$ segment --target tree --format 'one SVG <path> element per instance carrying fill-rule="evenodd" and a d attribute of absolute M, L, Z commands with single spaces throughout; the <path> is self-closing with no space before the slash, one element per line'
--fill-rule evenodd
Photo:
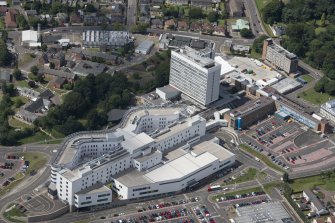
<path fill-rule="evenodd" d="M 289 177 L 287 172 L 284 172 L 283 177 L 282 178 L 284 182 L 288 182 L 289 181 Z"/>
<path fill-rule="evenodd" d="M 43 52 L 46 52 L 48 47 L 47 46 L 46 44 L 42 44 L 41 49 Z"/>
<path fill-rule="evenodd" d="M 256 53 L 260 53 L 261 54 L 262 52 L 264 40 L 266 40 L 268 37 L 269 39 L 269 37 L 265 35 L 262 35 L 260 36 L 254 40 L 252 47 L 252 48 Z"/>
<path fill-rule="evenodd" d="M 28 86 L 31 88 L 35 88 L 36 86 L 35 81 L 31 80 L 29 81 L 28 82 Z"/>
<path fill-rule="evenodd" d="M 85 7 L 85 11 L 91 13 L 96 12 L 97 11 L 93 4 L 86 4 Z"/>
<path fill-rule="evenodd" d="M 314 90 L 317 92 L 325 92 L 325 85 L 328 81 L 328 78 L 326 77 L 321 78 L 316 84 L 315 83 Z"/>
<path fill-rule="evenodd" d="M 240 35 L 245 38 L 252 38 L 253 36 L 253 34 L 251 30 L 246 28 L 244 28 L 240 30 Z"/>
<path fill-rule="evenodd" d="M 280 22 L 282 17 L 282 11 L 284 7 L 284 3 L 280 0 L 273 0 L 264 6 L 262 13 L 265 22 L 271 25 L 276 22 Z"/>
<path fill-rule="evenodd" d="M 16 22 L 19 27 L 19 28 L 24 29 L 29 29 L 29 27 L 28 23 L 24 17 L 23 15 L 19 14 L 17 15 L 16 16 Z"/>
<path fill-rule="evenodd" d="M 88 115 L 87 114 L 87 119 L 86 128 L 89 130 L 93 130 L 100 129 L 103 125 L 107 124 L 107 115 L 104 113 L 98 113 L 95 109 L 91 111 L 90 111 Z"/>
<path fill-rule="evenodd" d="M 21 80 L 22 78 L 22 72 L 19 70 L 21 69 L 15 68 L 13 72 L 13 77 L 17 80 Z"/>
<path fill-rule="evenodd" d="M 326 22 L 326 14 L 324 13 L 323 12 L 320 20 L 320 26 L 323 27 L 325 26 Z"/>
<path fill-rule="evenodd" d="M 147 29 L 149 26 L 149 24 L 143 23 L 139 23 L 141 24 L 131 26 L 130 29 L 132 33 L 136 33 L 145 34 L 147 33 Z"/>
<path fill-rule="evenodd" d="M 55 64 L 52 62 L 49 63 L 49 68 L 51 69 L 55 69 Z"/>
<path fill-rule="evenodd" d="M 325 82 L 324 89 L 328 94 L 333 96 L 334 94 L 335 96 L 335 81 L 333 80 L 328 81 L 326 84 Z"/>
<path fill-rule="evenodd" d="M 37 76 L 37 75 L 39 71 L 38 67 L 34 65 L 34 66 L 31 67 L 30 70 L 33 75 Z"/>
<path fill-rule="evenodd" d="M 11 64 L 12 60 L 12 56 L 8 50 L 6 45 L 5 41 L 1 39 L 0 42 L 0 66 L 6 66 Z"/>
<path fill-rule="evenodd" d="M 24 102 L 19 98 L 17 98 L 16 100 L 15 98 L 14 105 L 17 109 L 18 108 L 22 106 L 23 104 L 24 106 Z"/>
<path fill-rule="evenodd" d="M 202 16 L 204 16 L 201 8 L 195 7 L 191 7 L 189 11 L 189 18 L 192 19 L 200 19 L 204 17 Z"/>
<path fill-rule="evenodd" d="M 208 22 L 212 22 L 212 23 L 217 21 L 218 17 L 218 16 L 217 12 L 213 11 L 211 11 L 211 13 L 210 11 L 207 17 L 207 19 L 210 21 Z"/>

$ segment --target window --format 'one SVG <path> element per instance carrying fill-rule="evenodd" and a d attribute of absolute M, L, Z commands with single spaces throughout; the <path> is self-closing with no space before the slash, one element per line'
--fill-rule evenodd
<path fill-rule="evenodd" d="M 107 198 L 103 198 L 105 199 L 100 199 L 96 201 L 98 202 L 107 201 L 109 199 Z"/>
<path fill-rule="evenodd" d="M 89 197 L 86 197 L 86 200 L 91 199 L 91 196 L 87 196 Z"/>

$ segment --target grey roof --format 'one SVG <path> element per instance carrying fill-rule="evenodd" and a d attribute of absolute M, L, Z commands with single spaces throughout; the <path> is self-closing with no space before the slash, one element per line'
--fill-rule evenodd
<path fill-rule="evenodd" d="M 138 50 L 142 51 L 146 51 L 150 50 L 150 48 L 154 45 L 153 41 L 146 40 L 140 43 L 140 45 L 135 49 Z"/>
<path fill-rule="evenodd" d="M 68 72 L 62 71 L 64 70 L 59 70 L 44 68 L 43 72 L 50 75 L 62 77 L 68 79 L 75 79 L 76 74 Z"/>
<path fill-rule="evenodd" d="M 55 95 L 48 89 L 46 89 L 46 90 L 42 92 L 39 96 L 40 97 L 44 99 L 49 99 L 53 97 Z"/>
<path fill-rule="evenodd" d="M 61 77 L 56 77 L 51 81 L 54 83 L 61 85 L 65 83 L 65 78 Z"/>
<path fill-rule="evenodd" d="M 75 66 L 73 70 L 74 74 L 81 76 L 86 76 L 90 74 L 97 75 L 106 71 L 108 68 L 106 65 L 85 60 L 80 62 Z"/>
<path fill-rule="evenodd" d="M 122 119 L 122 118 L 124 114 L 127 110 L 121 109 L 113 109 L 111 110 L 107 113 L 108 117 L 108 121 L 117 121 L 121 119 Z"/>
<path fill-rule="evenodd" d="M 38 118 L 37 114 L 33 113 L 29 111 L 25 110 L 24 106 L 23 108 L 21 108 L 18 112 L 18 114 L 26 118 L 32 119 L 30 120 L 33 121 L 37 119 Z"/>
<path fill-rule="evenodd" d="M 44 107 L 43 99 L 41 98 L 39 98 L 35 101 L 33 101 L 28 104 L 25 106 L 25 110 L 33 113 L 38 111 Z"/>
<path fill-rule="evenodd" d="M 3 81 L 10 82 L 12 80 L 12 76 L 9 70 L 7 70 L 1 69 L 0 72 L 0 80 L 5 80 Z"/>
<path fill-rule="evenodd" d="M 93 51 L 85 50 L 78 48 L 72 48 L 71 47 L 70 52 L 81 54 L 86 57 L 97 57 L 105 59 L 107 61 L 113 61 L 118 59 L 118 56 L 107 53 L 101 52 L 97 52 Z"/>

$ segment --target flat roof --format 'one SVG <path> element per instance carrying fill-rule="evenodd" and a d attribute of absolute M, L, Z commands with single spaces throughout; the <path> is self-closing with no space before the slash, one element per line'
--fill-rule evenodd
<path fill-rule="evenodd" d="M 157 89 L 165 93 L 174 93 L 178 94 L 180 91 L 170 85 L 165 85 L 165 86 L 158 88 Z"/>
<path fill-rule="evenodd" d="M 147 51 L 154 45 L 154 42 L 152 41 L 146 40 L 142 42 L 141 42 L 137 48 L 136 49 L 136 50 Z"/>
<path fill-rule="evenodd" d="M 221 76 L 231 72 L 236 69 L 233 67 L 225 60 L 220 56 L 216 56 L 215 58 L 215 62 L 216 62 L 221 65 L 221 72 L 220 74 Z"/>
<path fill-rule="evenodd" d="M 290 216 L 281 203 L 281 202 L 277 201 L 275 202 L 263 203 L 261 204 L 239 207 L 236 210 L 238 217 L 234 218 L 235 223 L 244 223 L 248 222 L 253 223 L 261 223 L 259 222 L 266 223 L 293 223 L 295 222 L 291 216 Z"/>
<path fill-rule="evenodd" d="M 141 132 L 143 133 L 138 134 L 131 138 L 127 139 L 121 143 L 123 147 L 130 151 L 133 151 L 139 148 L 144 147 L 154 142 L 154 139 L 153 139 L 145 133 Z"/>
<path fill-rule="evenodd" d="M 98 183 L 99 184 L 95 184 L 80 191 L 75 194 L 94 194 L 104 192 L 111 192 L 112 195 L 112 193 L 111 189 L 106 186 L 102 184 Z"/>
<path fill-rule="evenodd" d="M 204 141 L 192 147 L 192 152 L 198 154 L 198 155 L 203 153 L 208 152 L 210 153 L 222 161 L 230 158 L 233 156 L 235 156 L 235 154 L 234 154 L 228 150 L 217 144 L 212 141 Z"/>
<path fill-rule="evenodd" d="M 185 48 L 183 49 L 179 49 L 177 50 L 172 52 L 172 54 L 177 54 L 185 58 L 190 60 L 200 66 L 206 68 L 213 67 L 216 65 L 217 65 L 214 60 L 208 57 L 201 55 L 201 52 L 198 51 L 190 47 L 185 46 Z"/>
<path fill-rule="evenodd" d="M 265 106 L 269 104 L 274 102 L 275 101 L 271 98 L 265 97 L 259 97 L 261 98 L 250 101 L 243 105 L 239 107 L 234 109 L 229 112 L 232 117 L 237 117 L 242 116 L 255 111 L 256 110 L 262 109 Z"/>
<path fill-rule="evenodd" d="M 207 152 L 197 156 L 194 156 L 188 153 L 150 172 L 145 174 L 145 177 L 153 182 L 157 182 L 168 181 L 179 179 L 185 177 L 194 172 L 198 170 L 207 166 L 213 162 L 218 159 L 218 158 L 211 154 Z"/>
<path fill-rule="evenodd" d="M 302 86 L 299 82 L 293 79 L 289 78 L 285 78 L 275 84 L 271 86 L 279 92 L 279 93 L 284 94 L 297 88 Z"/>
<path fill-rule="evenodd" d="M 141 162 L 151 159 L 153 157 L 159 156 L 163 154 L 159 151 L 155 150 L 156 151 L 152 151 L 150 154 L 143 156 L 142 156 L 135 158 L 136 161 Z"/>
<path fill-rule="evenodd" d="M 122 184 L 127 186 L 128 187 L 132 187 L 142 185 L 150 184 L 153 182 L 149 179 L 144 177 L 143 176 L 145 172 L 141 172 L 134 168 L 130 168 L 114 176 L 113 178 L 118 181 Z"/>

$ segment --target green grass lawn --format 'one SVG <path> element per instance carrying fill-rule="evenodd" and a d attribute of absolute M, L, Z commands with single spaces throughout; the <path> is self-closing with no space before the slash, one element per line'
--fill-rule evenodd
<path fill-rule="evenodd" d="M 315 79 L 309 75 L 305 74 L 300 76 L 302 77 L 300 78 L 302 78 L 309 83 Z"/>
<path fill-rule="evenodd" d="M 51 133 L 52 136 L 58 139 L 64 138 L 66 136 L 64 134 L 57 131 L 53 129 L 50 133 Z"/>
<path fill-rule="evenodd" d="M 28 63 L 34 59 L 34 57 L 29 53 L 25 53 L 27 54 L 23 54 L 19 59 L 18 65 L 21 66 L 27 63 Z"/>
<path fill-rule="evenodd" d="M 218 22 L 219 25 L 221 26 L 225 26 L 225 20 L 223 19 L 219 19 Z"/>
<path fill-rule="evenodd" d="M 226 184 L 222 184 L 225 185 L 239 183 L 250 181 L 255 179 L 258 171 L 256 170 L 258 169 L 252 168 L 248 168 L 244 174 L 244 175 L 241 176 L 236 178 L 235 180 L 231 181 Z"/>
<path fill-rule="evenodd" d="M 326 28 L 324 27 L 319 27 L 315 29 L 315 34 L 317 35 L 321 33 L 321 32 L 325 32 L 326 30 Z"/>
<path fill-rule="evenodd" d="M 221 11 L 223 11 L 225 8 L 225 3 L 223 2 L 222 1 L 219 5 Z"/>
<path fill-rule="evenodd" d="M 335 191 L 335 174 L 332 174 L 330 178 L 325 178 L 323 179 L 321 175 L 297 179 L 290 182 L 290 186 L 292 187 L 293 191 L 293 192 L 297 192 L 302 191 L 306 189 L 312 189 L 316 186 L 319 186 L 323 188 L 328 191 Z"/>
<path fill-rule="evenodd" d="M 241 144 L 240 147 L 241 148 L 252 155 L 259 158 L 261 160 L 268 166 L 271 168 L 281 172 L 283 172 L 283 171 L 280 167 L 275 164 L 270 160 L 269 161 L 268 157 L 260 153 L 245 145 Z"/>
<path fill-rule="evenodd" d="M 270 2 L 272 1 L 270 0 L 256 0 L 256 4 L 258 9 L 261 10 L 265 7 L 264 6 Z"/>
<path fill-rule="evenodd" d="M 25 87 L 29 88 L 28 83 L 26 80 L 19 80 L 21 81 L 16 81 L 15 84 L 17 87 Z"/>
<path fill-rule="evenodd" d="M 319 105 L 324 103 L 330 100 L 335 98 L 334 96 L 330 96 L 329 94 L 325 93 L 319 93 L 315 91 L 313 87 L 309 89 L 308 89 L 305 91 L 298 94 L 298 96 L 314 104 Z"/>
<path fill-rule="evenodd" d="M 22 222 L 24 221 L 20 221 L 16 219 L 14 218 L 16 217 L 24 217 L 27 215 L 24 213 L 20 212 L 20 210 L 19 209 L 15 207 L 16 208 L 14 208 L 9 211 L 4 213 L 4 217 L 8 220 L 12 222 Z M 13 207 L 11 206 L 15 204 L 12 204 L 8 206 L 8 208 L 11 207 Z"/>
<path fill-rule="evenodd" d="M 13 127 L 14 128 L 22 129 L 25 128 L 32 128 L 32 125 L 29 125 L 14 118 L 9 118 L 8 121 L 9 125 Z"/>
<path fill-rule="evenodd" d="M 46 155 L 36 152 L 26 152 L 24 153 L 20 153 L 19 156 L 24 156 L 24 160 L 26 160 L 30 162 L 30 165 L 28 169 L 27 168 L 26 176 L 28 173 L 29 175 L 31 171 L 40 169 L 41 168 L 46 165 L 47 159 Z"/>
<path fill-rule="evenodd" d="M 35 135 L 24 138 L 20 140 L 19 139 L 19 143 L 24 144 L 28 144 L 32 143 L 39 142 L 47 140 L 48 140 L 52 139 L 47 135 L 42 132 L 36 132 Z"/>

